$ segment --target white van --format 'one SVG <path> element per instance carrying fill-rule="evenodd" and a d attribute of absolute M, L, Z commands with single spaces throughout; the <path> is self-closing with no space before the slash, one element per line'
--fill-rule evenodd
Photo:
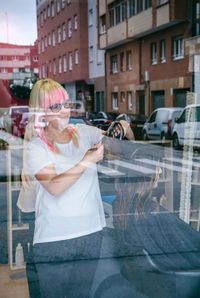
<path fill-rule="evenodd" d="M 172 132 L 173 136 L 173 144 L 176 149 L 180 148 L 182 146 L 186 145 L 190 145 L 194 147 L 200 147 L 200 104 L 193 104 L 185 107 L 182 113 L 178 119 L 177 119 Z"/>

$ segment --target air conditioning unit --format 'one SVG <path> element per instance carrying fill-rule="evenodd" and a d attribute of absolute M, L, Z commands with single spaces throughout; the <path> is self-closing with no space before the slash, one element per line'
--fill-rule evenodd
<path fill-rule="evenodd" d="M 149 75 L 149 71 L 145 71 L 145 82 L 148 82 L 150 80 Z"/>

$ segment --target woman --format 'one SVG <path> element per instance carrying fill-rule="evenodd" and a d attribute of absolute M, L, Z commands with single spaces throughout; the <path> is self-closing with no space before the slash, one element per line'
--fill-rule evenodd
<path fill-rule="evenodd" d="M 30 95 L 30 107 L 33 114 L 26 129 L 25 136 L 26 145 L 24 162 L 25 166 L 24 178 L 26 182 L 33 183 L 36 190 L 35 197 L 35 228 L 33 242 L 33 257 L 39 280 L 40 293 L 41 297 L 88 297 L 96 268 L 101 246 L 101 231 L 105 224 L 104 212 L 99 188 L 96 163 L 103 159 L 104 148 L 101 142 L 103 135 L 102 131 L 94 127 L 83 125 L 68 126 L 70 115 L 70 106 L 67 92 L 60 84 L 50 79 L 42 79 L 35 84 Z M 126 121 L 121 121 L 127 139 L 133 139 L 132 131 Z M 29 278 L 29 289 L 31 283 Z M 34 298 L 34 293 L 30 293 Z"/>

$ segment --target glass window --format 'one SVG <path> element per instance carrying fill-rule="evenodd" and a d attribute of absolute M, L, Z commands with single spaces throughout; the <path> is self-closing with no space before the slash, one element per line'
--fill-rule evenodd
<path fill-rule="evenodd" d="M 66 27 L 65 22 L 62 26 L 63 40 L 64 42 L 66 38 Z"/>
<path fill-rule="evenodd" d="M 50 47 L 51 44 L 51 34 L 49 32 L 48 37 L 48 43 Z"/>
<path fill-rule="evenodd" d="M 70 38 L 72 35 L 72 28 L 71 19 L 69 19 L 68 22 L 68 37 Z"/>
<path fill-rule="evenodd" d="M 166 44 L 165 40 L 161 40 L 160 43 L 160 59 L 161 63 L 165 63 L 166 61 Z"/>
<path fill-rule="evenodd" d="M 150 123 L 155 122 L 156 117 L 157 113 L 157 111 L 153 113 L 152 114 L 149 119 L 148 122 Z"/>
<path fill-rule="evenodd" d="M 62 0 L 62 9 L 66 8 L 65 7 L 65 0 Z"/>
<path fill-rule="evenodd" d="M 117 63 L 117 55 L 113 55 L 112 57 L 111 55 L 111 73 L 113 73 L 113 74 L 118 72 Z"/>
<path fill-rule="evenodd" d="M 55 46 L 55 31 L 52 32 L 52 33 L 53 47 Z"/>
<path fill-rule="evenodd" d="M 47 47 L 47 37 L 46 35 L 44 39 L 45 41 L 45 47 Z"/>
<path fill-rule="evenodd" d="M 130 90 L 128 93 L 127 91 L 128 99 L 128 110 L 130 110 L 131 112 L 132 108 L 132 93 Z"/>
<path fill-rule="evenodd" d="M 120 54 L 120 69 L 122 72 L 125 71 L 125 57 L 123 52 L 121 53 Z"/>
<path fill-rule="evenodd" d="M 54 59 L 53 62 L 53 74 L 56 75 L 56 59 Z"/>
<path fill-rule="evenodd" d="M 93 54 L 94 56 L 93 50 L 93 46 L 90 46 L 89 49 L 89 61 L 92 62 L 93 62 L 93 57 L 94 59 Z"/>
<path fill-rule="evenodd" d="M 75 50 L 75 64 L 78 64 L 79 62 L 79 54 L 78 50 Z"/>
<path fill-rule="evenodd" d="M 158 64 L 157 63 L 157 45 L 155 42 L 151 44 L 151 55 L 152 65 Z"/>
<path fill-rule="evenodd" d="M 63 58 L 63 71 L 66 72 L 67 70 L 67 62 L 66 55 L 64 55 Z"/>
<path fill-rule="evenodd" d="M 78 19 L 77 15 L 74 15 L 74 30 L 77 30 L 78 28 Z"/>
<path fill-rule="evenodd" d="M 106 31 L 106 16 L 104 15 L 100 17 L 100 34 L 104 34 Z"/>
<path fill-rule="evenodd" d="M 128 70 L 132 70 L 132 52 L 131 51 L 127 51 L 127 68 Z"/>
<path fill-rule="evenodd" d="M 179 119 L 179 123 L 181 123 L 185 122 L 186 118 L 186 110 L 184 110 Z"/>
<path fill-rule="evenodd" d="M 121 103 L 124 103 L 125 101 L 125 92 L 121 92 Z"/>
<path fill-rule="evenodd" d="M 55 16 L 55 12 L 54 1 L 52 1 L 51 4 L 51 16 L 54 17 Z"/>
<path fill-rule="evenodd" d="M 113 93 L 112 94 L 112 109 L 114 110 L 118 110 L 118 94 L 119 93 L 115 92 Z"/>
<path fill-rule="evenodd" d="M 57 0 L 57 13 L 60 13 L 60 0 Z"/>
<path fill-rule="evenodd" d="M 93 9 L 90 9 L 89 12 L 89 26 L 92 26 L 93 24 Z"/>
<path fill-rule="evenodd" d="M 61 43 L 61 29 L 62 28 L 58 27 L 58 43 Z"/>
<path fill-rule="evenodd" d="M 47 8 L 47 17 L 50 17 L 50 5 L 48 5 Z"/>
<path fill-rule="evenodd" d="M 62 59 L 63 58 L 59 57 L 59 73 L 62 73 Z"/>
<path fill-rule="evenodd" d="M 69 70 L 72 70 L 72 53 L 69 53 Z"/>
<path fill-rule="evenodd" d="M 111 27 L 117 25 L 119 23 L 124 21 L 126 16 L 125 3 L 123 0 L 121 3 L 117 4 L 111 4 L 109 7 L 109 27 Z"/>
<path fill-rule="evenodd" d="M 173 60 L 176 60 L 184 58 L 184 44 L 183 37 L 176 37 L 175 39 L 174 37 L 173 46 Z"/>

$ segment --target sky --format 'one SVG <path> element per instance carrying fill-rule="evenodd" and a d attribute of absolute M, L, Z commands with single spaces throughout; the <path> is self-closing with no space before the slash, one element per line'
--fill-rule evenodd
<path fill-rule="evenodd" d="M 37 38 L 36 19 L 36 0 L 0 0 L 0 42 L 6 42 L 19 45 L 27 45 L 34 44 L 34 42 Z M 8 28 L 7 26 L 8 23 Z"/>

